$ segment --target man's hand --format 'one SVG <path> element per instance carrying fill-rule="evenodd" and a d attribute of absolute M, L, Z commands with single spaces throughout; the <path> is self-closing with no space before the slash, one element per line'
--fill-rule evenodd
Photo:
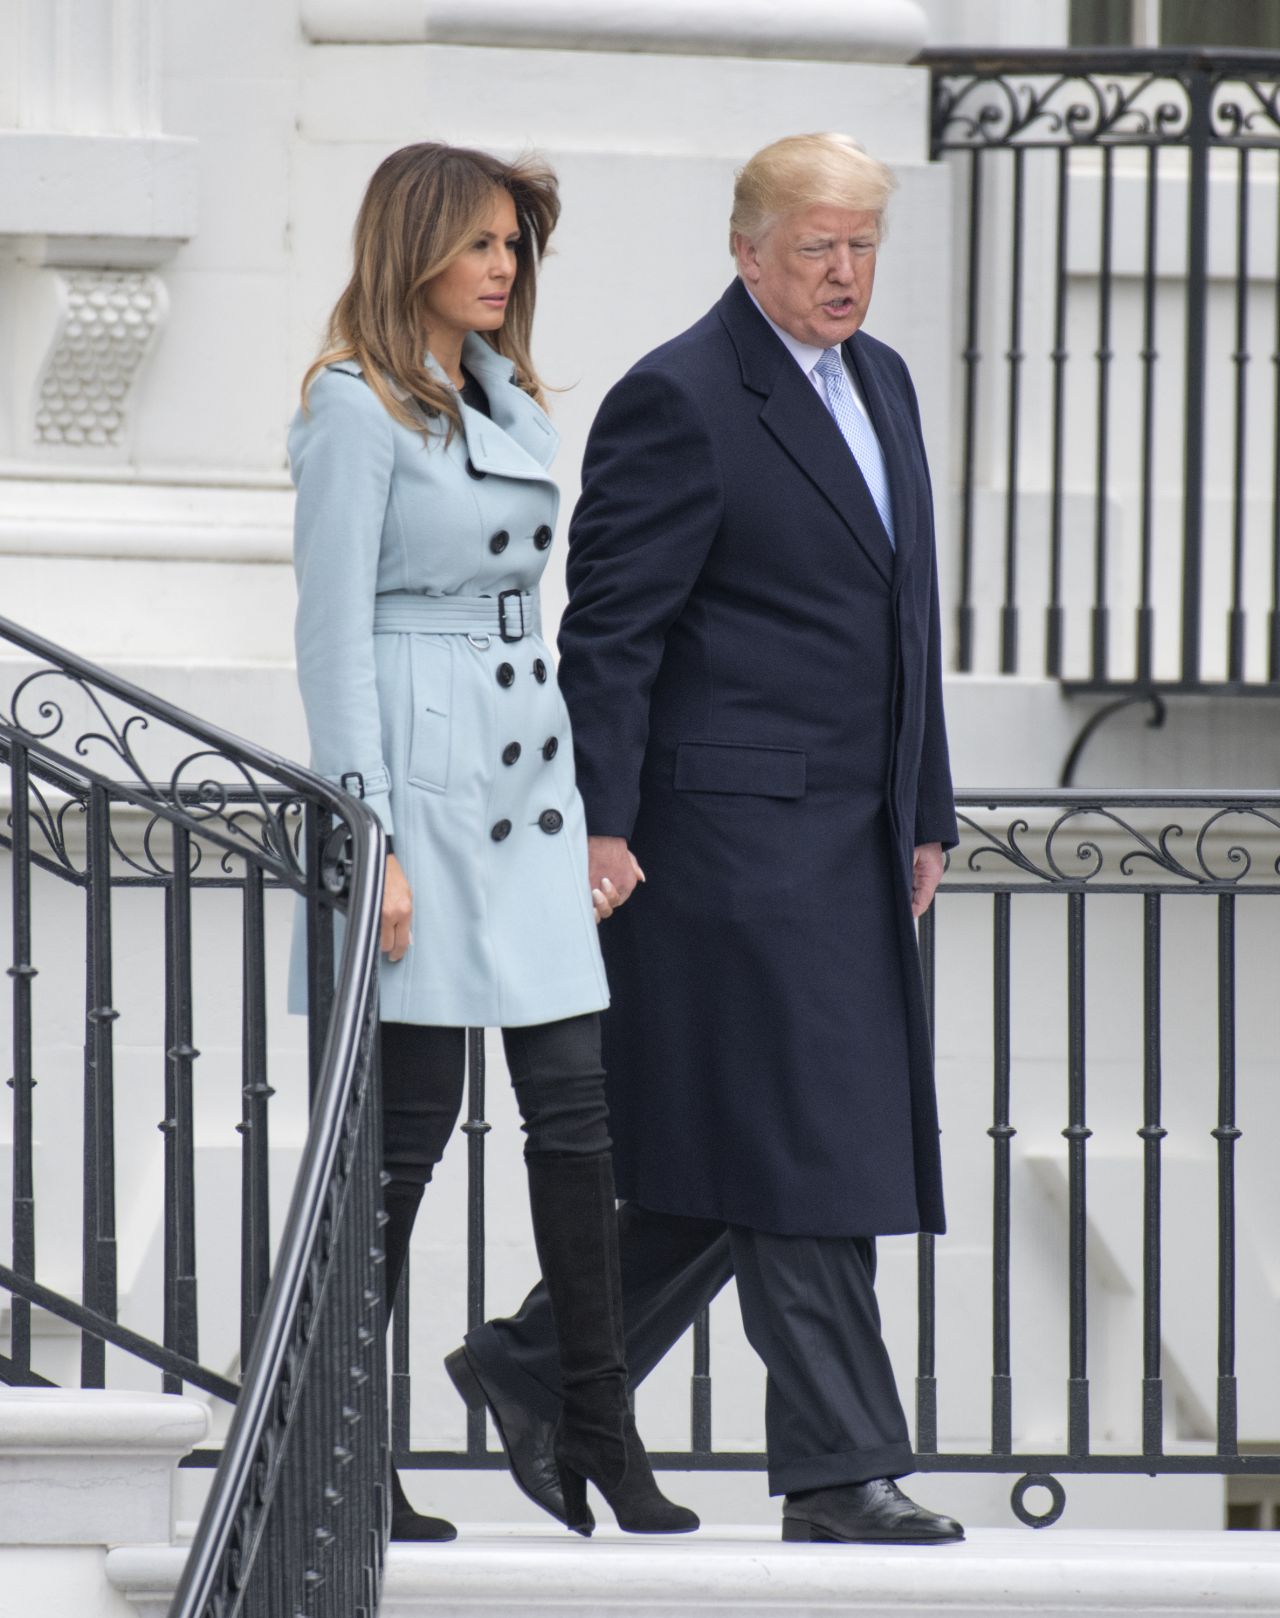
<path fill-rule="evenodd" d="M 391 854 L 387 858 L 384 882 L 380 946 L 383 953 L 387 954 L 392 962 L 401 961 L 412 941 L 411 924 L 413 904 L 411 889 L 406 876 L 395 855 Z"/>
<path fill-rule="evenodd" d="M 944 871 L 945 863 L 941 842 L 917 846 L 914 851 L 913 868 L 912 916 L 917 920 L 929 908 Z"/>
<path fill-rule="evenodd" d="M 645 881 L 644 873 L 622 837 L 588 836 L 589 880 L 597 923 L 607 918 L 630 896 L 638 882 Z"/>

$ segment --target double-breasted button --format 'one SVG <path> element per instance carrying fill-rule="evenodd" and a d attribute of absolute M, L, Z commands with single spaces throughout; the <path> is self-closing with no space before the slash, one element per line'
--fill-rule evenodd
<path fill-rule="evenodd" d="M 539 658 L 533 663 L 533 673 L 538 683 L 541 684 L 545 683 L 547 678 L 547 668 L 545 662 Z"/>
<path fill-rule="evenodd" d="M 512 828 L 512 823 L 505 818 L 495 823 L 491 829 L 491 838 L 496 842 L 500 842 L 506 839 Z"/>
<path fill-rule="evenodd" d="M 514 765 L 521 756 L 522 748 L 518 742 L 512 742 L 505 747 L 501 755 L 503 764 L 509 766 Z"/>
<path fill-rule="evenodd" d="M 498 668 L 496 672 L 496 678 L 499 685 L 504 688 L 509 688 L 515 681 L 515 671 L 512 665 L 504 662 Z"/>
<path fill-rule="evenodd" d="M 559 832 L 563 825 L 563 815 L 555 809 L 549 809 L 540 814 L 538 824 L 545 834 L 551 835 Z"/>
<path fill-rule="evenodd" d="M 553 532 L 550 526 L 544 524 L 538 527 L 533 535 L 535 547 L 540 550 L 545 550 L 550 546 L 553 536 Z"/>
<path fill-rule="evenodd" d="M 489 544 L 490 551 L 495 555 L 504 552 L 508 546 L 510 537 L 506 529 L 497 531 L 490 539 Z"/>
<path fill-rule="evenodd" d="M 547 739 L 542 748 L 542 754 L 545 760 L 549 762 L 554 759 L 558 751 L 558 740 L 555 736 Z"/>
<path fill-rule="evenodd" d="M 469 476 L 476 480 L 483 480 L 488 474 L 475 466 L 469 456 L 466 463 L 466 470 Z"/>

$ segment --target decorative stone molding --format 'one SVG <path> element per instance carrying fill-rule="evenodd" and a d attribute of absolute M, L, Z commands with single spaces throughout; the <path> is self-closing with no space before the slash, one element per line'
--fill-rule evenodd
<path fill-rule="evenodd" d="M 167 294 L 150 261 L 170 247 L 150 239 L 23 238 L 12 244 L 10 263 L 0 262 L 0 372 L 8 383 L 9 455 L 21 460 L 122 460 L 128 457 L 131 402 L 142 367 L 163 326 L 168 307 Z"/>
<path fill-rule="evenodd" d="M 166 312 L 166 293 L 153 272 L 193 235 L 196 228 L 197 142 L 160 133 L 159 54 L 161 0 L 11 0 L 0 6 L 0 378 L 0 454 L 19 460 L 106 461 L 128 458 L 129 397 Z"/>
<path fill-rule="evenodd" d="M 138 270 L 98 269 L 54 272 L 65 314 L 40 378 L 34 424 L 35 441 L 41 446 L 120 449 L 124 448 L 128 397 L 136 375 L 155 337 L 167 305 L 164 289 L 157 277 Z"/>
<path fill-rule="evenodd" d="M 896 62 L 909 61 L 926 41 L 926 18 L 916 0 L 739 0 L 609 0 L 480 0 L 302 0 L 302 19 L 307 38 L 316 43 L 415 43 L 580 50 Z"/>
<path fill-rule="evenodd" d="M 171 1483 L 177 1461 L 207 1436 L 210 1412 L 202 1402 L 175 1395 L 86 1390 L 7 1388 L 0 1392 L 0 1545 L 91 1544 L 169 1540 L 171 1532 Z"/>

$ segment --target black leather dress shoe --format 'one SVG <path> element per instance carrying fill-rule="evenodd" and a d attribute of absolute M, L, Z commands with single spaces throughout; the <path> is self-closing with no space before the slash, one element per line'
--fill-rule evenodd
<path fill-rule="evenodd" d="M 444 1364 L 452 1382 L 469 1409 L 490 1411 L 514 1480 L 525 1496 L 567 1526 L 567 1514 L 554 1453 L 554 1424 L 503 1393 L 493 1383 L 463 1345 L 446 1357 Z"/>
<path fill-rule="evenodd" d="M 909 1499 L 892 1480 L 882 1478 L 860 1483 L 812 1490 L 786 1496 L 783 1512 L 782 1540 L 792 1542 L 938 1544 L 964 1540 L 963 1527 L 952 1518 L 931 1512 Z"/>

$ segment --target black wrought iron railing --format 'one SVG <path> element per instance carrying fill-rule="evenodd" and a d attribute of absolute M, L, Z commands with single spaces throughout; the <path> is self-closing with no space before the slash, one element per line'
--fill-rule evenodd
<path fill-rule="evenodd" d="M 149 1366 L 166 1393 L 195 1387 L 236 1408 L 173 1610 L 174 1618 L 346 1618 L 375 1612 L 387 1529 L 384 1316 L 379 1239 L 381 1146 L 375 1063 L 377 933 L 384 840 L 369 812 L 310 773 L 234 738 L 2 619 L 0 623 L 0 787 L 11 940 L 12 1256 L 0 1279 L 12 1299 L 9 1354 L 0 1359 L 0 1381 L 48 1386 L 51 1370 L 33 1344 L 33 1309 L 79 1330 L 79 1374 L 61 1366 L 59 1376 L 81 1386 L 134 1385 Z M 270 1099 L 279 1064 L 268 1060 L 268 913 L 302 904 L 310 946 L 307 1054 L 298 1074 L 308 1092 L 309 1127 L 277 1251 L 271 1235 Z M 201 1357 L 196 1254 L 199 1221 L 234 1231 L 231 1209 L 198 1201 L 196 1113 L 218 1100 L 228 1130 L 227 1100 L 237 1101 L 241 1184 L 238 1286 L 212 1310 L 239 1328 L 218 1340 L 223 1363 Z M 145 1182 L 155 1166 L 137 1130 L 148 1088 L 162 1137 L 163 1284 L 157 1313 L 130 1299 L 131 1319 L 121 1320 L 116 1191 L 124 1173 Z M 69 1283 L 64 1235 L 70 1209 L 79 1210 L 80 1286 Z M 228 1032 L 197 1081 L 196 1028 Z M 80 1048 L 78 1084 L 64 1058 Z"/>
<path fill-rule="evenodd" d="M 1280 55 L 1265 51 L 1079 49 L 1042 51 L 928 50 L 919 59 L 931 71 L 932 154 L 955 168 L 957 208 L 953 272 L 957 290 L 959 550 L 955 645 L 958 670 L 1047 675 L 1075 687 L 1280 692 L 1280 77 Z"/>
<path fill-rule="evenodd" d="M 1061 1476 L 1098 1473 L 1253 1475 L 1280 1473 L 1280 1398 L 1273 1393 L 1273 1294 L 1253 1256 L 1243 1269 L 1237 1256 L 1269 1242 L 1280 1105 L 1275 1079 L 1274 962 L 1280 955 L 1280 793 L 962 793 L 961 834 L 936 904 L 920 926 L 920 949 L 938 1046 L 949 1235 L 882 1243 L 882 1260 L 914 1265 L 916 1467 L 925 1471 L 1010 1474 L 1015 1513 L 1033 1527 L 1056 1521 L 1066 1500 Z M 402 1294 L 396 1320 L 392 1442 L 403 1467 L 500 1469 L 506 1462 L 473 1414 L 461 1449 L 413 1448 L 412 1315 Z M 715 1442 L 711 1337 L 705 1315 L 693 1328 L 689 1447 L 654 1454 L 658 1466 L 684 1470 L 763 1470 L 764 1454 Z M 487 1132 L 483 1038 L 472 1032 L 466 1129 L 470 1148 L 467 1321 L 477 1325 L 486 1315 L 484 1177 Z M 990 1342 L 984 1399 L 973 1378 L 973 1343 Z"/>

